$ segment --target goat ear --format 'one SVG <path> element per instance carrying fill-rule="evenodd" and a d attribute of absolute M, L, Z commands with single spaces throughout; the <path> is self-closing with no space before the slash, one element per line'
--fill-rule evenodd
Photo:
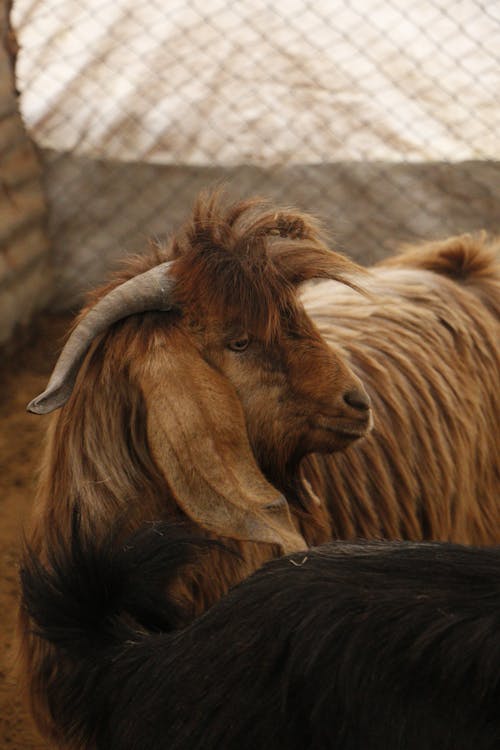
<path fill-rule="evenodd" d="M 241 540 L 279 544 L 285 553 L 306 548 L 306 543 L 294 527 L 286 500 L 265 478 L 259 469 L 249 444 L 242 407 L 233 386 L 203 359 L 188 340 L 154 350 L 137 374 L 146 403 L 148 441 L 153 456 L 183 512 L 200 526 L 218 535 Z"/>

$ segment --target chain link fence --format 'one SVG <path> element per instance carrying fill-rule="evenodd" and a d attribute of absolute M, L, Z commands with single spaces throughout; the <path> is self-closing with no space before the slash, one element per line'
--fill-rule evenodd
<path fill-rule="evenodd" d="M 82 290 L 97 282 L 117 256 L 140 249 L 150 235 L 160 239 L 185 216 L 199 188 L 225 181 L 228 193 L 236 197 L 257 194 L 316 213 L 324 222 L 338 247 L 364 263 L 380 258 L 401 242 L 480 229 L 500 232 L 500 3 L 496 0 L 204 0 L 14 0 L 13 21 L 21 48 L 18 60 L 18 79 L 23 117 L 42 154 L 51 209 L 51 230 L 58 283 L 58 306 L 76 304 Z"/>

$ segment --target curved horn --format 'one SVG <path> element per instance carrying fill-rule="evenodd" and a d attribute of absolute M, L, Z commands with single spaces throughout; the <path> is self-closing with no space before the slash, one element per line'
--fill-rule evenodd
<path fill-rule="evenodd" d="M 76 377 L 83 359 L 95 337 L 104 331 L 113 323 L 127 316 L 149 310 L 168 311 L 172 305 L 170 298 L 174 282 L 169 276 L 171 262 L 164 262 L 116 287 L 94 305 L 83 318 L 69 337 L 57 361 L 45 391 L 30 402 L 27 407 L 28 411 L 38 414 L 46 414 L 62 406 L 71 395 Z"/>

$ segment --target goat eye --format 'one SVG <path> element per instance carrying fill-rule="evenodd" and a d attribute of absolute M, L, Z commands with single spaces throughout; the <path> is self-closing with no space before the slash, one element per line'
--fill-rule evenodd
<path fill-rule="evenodd" d="M 239 352 L 246 350 L 250 342 L 249 336 L 244 336 L 234 340 L 229 341 L 228 346 L 232 351 Z"/>

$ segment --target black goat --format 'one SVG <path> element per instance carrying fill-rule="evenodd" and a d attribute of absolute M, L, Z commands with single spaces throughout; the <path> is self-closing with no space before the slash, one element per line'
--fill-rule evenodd
<path fill-rule="evenodd" d="M 53 718 L 68 746 L 112 750 L 310 749 L 319 750 L 498 750 L 500 746 L 500 550 L 438 543 L 338 542 L 271 561 L 191 624 L 182 602 L 160 595 L 186 565 L 199 564 L 210 541 L 195 538 L 182 528 L 161 523 L 139 531 L 118 552 L 112 538 L 96 544 L 74 525 L 71 543 L 61 541 L 45 567 L 27 551 L 21 573 L 24 606 L 36 625 L 38 638 L 49 640 L 65 658 L 52 681 L 48 701 Z"/>

